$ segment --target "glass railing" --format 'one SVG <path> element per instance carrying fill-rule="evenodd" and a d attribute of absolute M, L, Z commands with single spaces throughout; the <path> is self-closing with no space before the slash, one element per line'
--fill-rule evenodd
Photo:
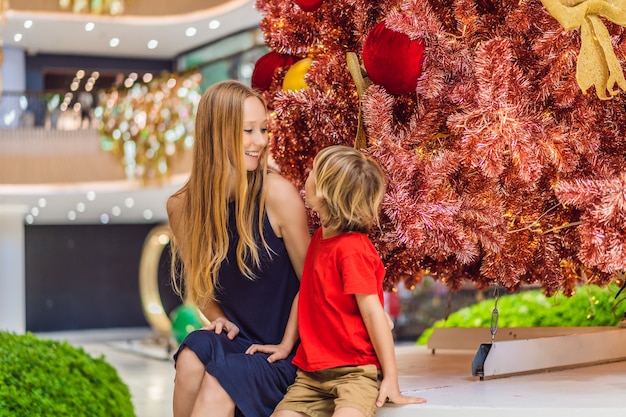
<path fill-rule="evenodd" d="M 45 92 L 17 92 L 3 91 L 0 100 L 0 129 L 27 128 L 38 128 L 52 130 L 67 130 L 90 129 L 95 127 L 94 110 L 96 103 L 96 95 L 84 91 L 77 94 L 51 91 Z"/>

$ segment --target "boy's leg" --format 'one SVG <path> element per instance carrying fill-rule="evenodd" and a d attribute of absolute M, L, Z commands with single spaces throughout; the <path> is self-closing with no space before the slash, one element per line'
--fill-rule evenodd
<path fill-rule="evenodd" d="M 337 408 L 334 413 L 332 417 L 366 417 L 364 413 L 361 410 L 354 408 L 346 406 L 346 407 Z"/>
<path fill-rule="evenodd" d="M 270 416 L 273 417 L 311 417 L 306 414 L 300 412 L 289 410 L 283 409 L 281 410 L 274 411 L 274 413 Z"/>
<path fill-rule="evenodd" d="M 317 378 L 315 373 L 308 373 L 298 369 L 294 383 L 289 387 L 284 397 L 277 405 L 274 412 L 271 417 L 331 417 L 334 411 L 334 396 L 328 392 L 324 381 Z"/>
<path fill-rule="evenodd" d="M 337 368 L 338 376 L 333 389 L 337 396 L 335 400 L 335 411 L 332 417 L 373 417 L 377 410 L 376 401 L 379 394 L 381 375 L 378 369 L 373 365 L 358 366 Z"/>

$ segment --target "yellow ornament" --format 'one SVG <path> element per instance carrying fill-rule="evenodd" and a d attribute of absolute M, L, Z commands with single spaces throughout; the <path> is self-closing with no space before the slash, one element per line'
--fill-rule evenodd
<path fill-rule="evenodd" d="M 305 76 L 312 63 L 312 58 L 305 58 L 298 61 L 292 65 L 286 73 L 283 82 L 282 86 L 283 90 L 290 91 L 296 91 L 306 89 L 307 85 L 305 80 Z"/>

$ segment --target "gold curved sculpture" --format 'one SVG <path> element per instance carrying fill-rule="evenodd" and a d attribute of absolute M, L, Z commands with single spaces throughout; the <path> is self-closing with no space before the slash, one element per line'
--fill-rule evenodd
<path fill-rule="evenodd" d="M 145 239 L 140 260 L 139 277 L 139 287 L 143 310 L 145 316 L 151 327 L 157 331 L 161 337 L 169 338 L 172 333 L 172 324 L 163 306 L 159 290 L 158 279 L 158 272 L 161 256 L 164 249 L 169 243 L 171 238 L 171 230 L 168 224 L 155 226 Z"/>
<path fill-rule="evenodd" d="M 160 295 L 158 277 L 159 266 L 163 250 L 169 243 L 172 237 L 171 229 L 168 224 L 162 224 L 154 227 L 145 239 L 140 260 L 139 277 L 139 289 L 144 315 L 151 327 L 156 330 L 159 336 L 166 339 L 170 339 L 173 334 L 172 323 L 168 315 L 165 311 Z M 208 325 L 210 322 L 199 309 L 196 308 L 201 320 L 204 325 Z M 187 300 L 185 303 L 190 304 Z"/>

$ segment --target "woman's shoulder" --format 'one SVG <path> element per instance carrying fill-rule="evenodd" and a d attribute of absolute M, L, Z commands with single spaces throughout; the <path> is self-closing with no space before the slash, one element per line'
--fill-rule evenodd
<path fill-rule="evenodd" d="M 167 198 L 166 205 L 166 209 L 169 217 L 173 214 L 177 214 L 181 210 L 183 203 L 184 197 L 183 192 L 176 192 L 176 193 Z"/>
<path fill-rule="evenodd" d="M 284 237 L 294 230 L 304 231 L 308 238 L 307 216 L 303 198 L 296 186 L 283 176 L 276 172 L 272 172 L 267 176 L 266 185 L 266 200 L 265 205 L 268 216 L 276 234 L 279 237 Z"/>
<path fill-rule="evenodd" d="M 286 203 L 294 199 L 298 199 L 299 201 L 303 201 L 300 193 L 293 183 L 276 171 L 269 171 L 266 183 L 266 197 L 269 203 L 278 203 L 276 204 Z"/>
<path fill-rule="evenodd" d="M 175 228 L 179 225 L 179 221 L 181 218 L 181 214 L 183 209 L 184 199 L 184 192 L 179 191 L 169 197 L 166 202 L 166 209 L 170 225 Z"/>

